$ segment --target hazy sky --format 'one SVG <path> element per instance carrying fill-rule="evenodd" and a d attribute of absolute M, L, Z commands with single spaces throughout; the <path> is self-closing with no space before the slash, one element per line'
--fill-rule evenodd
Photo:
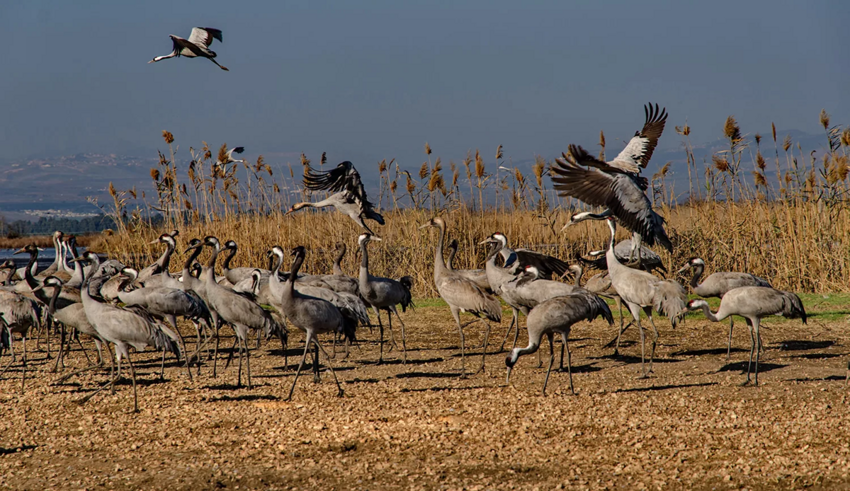
<path fill-rule="evenodd" d="M 294 159 L 279 154 L 305 152 L 313 159 L 326 150 L 332 164 L 347 159 L 364 166 L 393 157 L 412 167 L 424 160 L 423 145 L 427 140 L 437 155 L 459 162 L 468 150 L 479 149 L 491 161 L 497 145 L 504 144 L 506 158 L 517 160 L 556 155 L 573 142 L 595 147 L 600 129 L 605 130 L 611 150 L 641 126 L 645 101 L 658 101 L 671 113 L 661 147 L 674 147 L 680 142 L 672 127 L 689 122 L 696 142 L 719 138 L 725 117 L 734 113 L 746 133 L 769 133 L 771 121 L 779 128 L 818 132 L 818 111 L 826 107 L 836 123 L 850 123 L 850 2 L 663 2 L 649 1 L 575 2 L 458 1 L 432 2 L 366 1 L 245 2 L 206 0 L 202 2 L 0 2 L 0 141 L 6 158 L 86 152 L 119 152 L 154 157 L 164 128 L 174 133 L 183 150 L 207 140 L 210 144 L 246 145 L 250 159 L 262 153 L 274 162 Z M 187 37 L 193 25 L 222 28 L 225 41 L 212 46 L 228 73 L 206 60 L 178 58 L 147 65 L 151 58 L 171 52 L 170 34 Z"/>

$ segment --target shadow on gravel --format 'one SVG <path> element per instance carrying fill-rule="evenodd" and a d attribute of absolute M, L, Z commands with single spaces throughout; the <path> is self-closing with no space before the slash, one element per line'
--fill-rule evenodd
<path fill-rule="evenodd" d="M 627 364 L 641 364 L 641 357 L 639 356 L 624 355 L 622 354 L 616 356 L 610 355 L 598 358 L 605 359 L 610 359 L 620 361 Z M 652 363 L 676 363 L 685 361 L 685 360 L 666 358 L 661 358 L 655 357 Z M 649 354 L 648 352 L 645 359 L 647 365 L 649 362 Z M 646 350 L 649 352 L 650 348 L 648 345 Z"/>
<path fill-rule="evenodd" d="M 828 359 L 840 357 L 847 356 L 846 354 L 824 353 L 805 353 L 807 354 L 794 355 L 789 358 L 797 358 L 817 360 L 818 359 Z"/>
<path fill-rule="evenodd" d="M 456 391 L 462 391 L 484 389 L 490 389 L 493 387 L 487 386 L 471 386 L 469 387 L 443 387 L 421 388 L 403 388 L 398 391 L 401 393 L 426 392 Z"/>
<path fill-rule="evenodd" d="M 251 401 L 264 400 L 275 401 L 280 399 L 279 397 L 272 395 L 246 394 L 248 395 L 237 396 L 233 397 L 229 396 L 222 396 L 210 398 L 205 401 L 207 402 L 221 402 L 244 401 Z"/>
<path fill-rule="evenodd" d="M 403 365 L 403 359 L 386 359 L 386 357 L 380 365 L 377 360 L 363 360 L 358 362 L 363 366 L 380 366 L 399 365 Z M 446 360 L 442 358 L 414 359 L 409 358 L 405 365 L 419 365 L 431 363 L 442 362 Z"/>
<path fill-rule="evenodd" d="M 746 373 L 748 366 L 748 361 L 742 361 L 740 362 L 730 363 L 723 366 L 717 370 L 717 372 L 738 371 L 742 373 Z M 761 362 L 758 366 L 759 373 L 766 372 L 788 366 L 788 365 Z M 755 361 L 752 365 L 754 370 Z"/>
<path fill-rule="evenodd" d="M 346 382 L 349 383 L 376 383 L 380 382 L 380 380 L 375 378 L 362 379 L 358 378 L 354 378 Z"/>
<path fill-rule="evenodd" d="M 833 346 L 836 342 L 832 341 L 818 341 L 796 340 L 787 340 L 779 343 L 779 350 L 796 351 L 823 349 Z"/>
<path fill-rule="evenodd" d="M 833 381 L 839 381 L 843 382 L 846 380 L 846 376 L 833 375 L 823 378 L 801 378 L 787 379 L 784 381 L 791 382 L 812 382 Z"/>
<path fill-rule="evenodd" d="M 34 445 L 24 445 L 19 447 L 9 448 L 0 447 L 0 455 L 7 455 L 16 453 L 35 449 L 38 446 Z"/>
<path fill-rule="evenodd" d="M 727 351 L 726 348 L 718 348 L 714 349 L 710 349 L 688 350 L 683 351 L 675 352 L 670 355 L 674 356 L 694 356 L 717 355 L 726 355 Z M 748 353 L 750 351 L 742 348 L 732 348 L 730 353 L 739 353 L 744 352 Z"/>
<path fill-rule="evenodd" d="M 394 377 L 396 378 L 459 378 L 461 374 L 452 372 L 408 372 L 404 373 L 398 374 Z"/>
<path fill-rule="evenodd" d="M 702 387 L 717 385 L 717 382 L 708 382 L 706 383 L 687 384 L 671 385 L 667 385 L 621 389 L 610 392 L 613 393 L 643 392 L 685 388 Z"/>

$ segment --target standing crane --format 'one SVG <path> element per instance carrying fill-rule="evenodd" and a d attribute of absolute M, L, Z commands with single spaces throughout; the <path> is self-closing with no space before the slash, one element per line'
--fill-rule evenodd
<path fill-rule="evenodd" d="M 613 317 L 607 304 L 597 295 L 584 291 L 549 299 L 538 304 L 527 314 L 527 321 L 529 340 L 528 346 L 524 348 L 514 348 L 506 358 L 505 362 L 507 367 L 506 384 L 510 384 L 510 377 L 512 369 L 520 356 L 537 352 L 543 335 L 548 338 L 550 349 L 550 357 L 542 392 L 544 396 L 554 359 L 553 337 L 557 332 L 562 337 L 561 360 L 562 366 L 565 349 L 567 354 L 567 365 L 571 392 L 575 394 L 572 377 L 571 366 L 571 358 L 568 342 L 571 326 L 582 320 L 592 321 L 598 316 L 603 317 L 609 324 L 613 326 Z"/>
<path fill-rule="evenodd" d="M 454 271 L 463 276 L 473 281 L 481 288 L 489 293 L 494 293 L 487 278 L 487 274 L 485 269 L 455 269 L 453 266 L 453 261 L 458 249 L 458 242 L 456 239 L 452 239 L 447 246 L 448 250 L 448 254 L 445 261 L 447 269 Z"/>
<path fill-rule="evenodd" d="M 239 362 L 237 386 L 241 386 L 241 379 L 243 351 L 246 361 L 248 388 L 252 388 L 250 366 L 250 352 L 247 346 L 247 339 L 249 330 L 259 330 L 268 338 L 272 335 L 278 335 L 285 346 L 285 330 L 272 318 L 270 314 L 257 304 L 245 296 L 239 294 L 228 288 L 218 284 L 215 280 L 215 264 L 217 256 L 221 249 L 218 239 L 212 236 L 206 236 L 203 243 L 191 247 L 201 248 L 205 245 L 211 247 L 212 253 L 207 265 L 207 269 L 202 272 L 200 280 L 203 284 L 203 294 L 199 293 L 210 309 L 216 311 L 220 319 L 232 326 L 239 343 Z M 217 335 L 216 352 L 217 357 L 218 339 Z"/>
<path fill-rule="evenodd" d="M 647 316 L 653 330 L 652 350 L 650 355 L 649 372 L 652 372 L 652 365 L 659 335 L 651 314 L 653 309 L 667 316 L 675 329 L 677 324 L 684 316 L 687 311 L 686 294 L 682 286 L 678 282 L 671 280 L 663 280 L 649 273 L 631 268 L 619 262 L 614 251 L 616 228 L 615 218 L 611 216 L 606 219 L 611 233 L 611 239 L 606 257 L 612 285 L 628 308 L 640 333 L 641 343 L 641 363 L 642 373 L 641 378 L 645 378 L 649 375 L 645 367 L 645 334 L 640 322 L 640 310 L 642 309 Z"/>
<path fill-rule="evenodd" d="M 306 252 L 304 246 L 298 246 L 291 251 L 294 258 L 289 276 L 283 284 L 280 300 L 283 313 L 293 325 L 305 332 L 306 336 L 304 352 L 288 395 L 286 400 L 291 400 L 299 376 L 304 364 L 312 343 L 315 347 L 313 370 L 314 370 L 314 382 L 319 382 L 319 349 L 323 352 L 328 360 L 327 365 L 336 383 L 339 397 L 343 396 L 344 392 L 330 362 L 330 357 L 318 341 L 317 335 L 324 333 L 343 333 L 350 339 L 354 339 L 356 326 L 350 319 L 346 319 L 336 307 L 326 300 L 303 294 L 295 289 L 295 282 L 299 270 L 303 263 Z"/>
<path fill-rule="evenodd" d="M 134 401 L 134 412 L 138 412 L 138 402 L 135 370 L 129 354 L 130 345 L 138 351 L 142 351 L 149 345 L 157 349 L 173 352 L 179 359 L 180 353 L 178 345 L 172 340 L 172 336 L 161 326 L 155 323 L 151 317 L 143 316 L 141 312 L 122 309 L 99 301 L 90 295 L 89 288 L 90 279 L 84 271 L 81 292 L 82 302 L 87 319 L 102 339 L 114 345 L 117 368 L 114 379 L 110 373 L 110 381 L 100 389 L 108 385 L 114 393 L 114 383 L 120 377 L 121 361 L 126 358 L 130 369 L 132 381 Z M 73 261 L 93 261 L 95 254 L 91 252 L 86 252 L 81 256 L 73 259 Z M 88 395 L 86 400 L 95 394 Z"/>
<path fill-rule="evenodd" d="M 35 302 L 28 298 L 14 292 L 0 291 L 0 327 L 7 332 L 9 348 L 11 355 L 11 362 L 0 372 L 0 376 L 7 371 L 15 360 L 15 356 L 12 344 L 13 334 L 21 335 L 23 347 L 21 393 L 24 393 L 27 364 L 27 352 L 26 345 L 29 329 L 39 326 L 37 308 Z M 28 269 L 26 273 L 31 274 Z"/>
<path fill-rule="evenodd" d="M 704 298 L 721 298 L 732 289 L 749 286 L 771 287 L 769 282 L 752 274 L 737 272 L 717 272 L 710 274 L 700 285 L 699 281 L 704 271 L 705 263 L 703 259 L 695 257 L 689 259 L 685 266 L 677 272 L 682 275 L 689 269 L 693 269 L 694 273 L 689 283 L 694 293 Z M 730 358 L 734 320 L 732 315 L 729 316 L 730 323 L 728 339 L 726 361 Z M 759 339 L 759 348 L 761 344 Z"/>
<path fill-rule="evenodd" d="M 344 161 L 335 168 L 328 171 L 315 171 L 308 167 L 303 181 L 306 189 L 313 191 L 329 191 L 335 193 L 324 200 L 315 203 L 305 202 L 296 203 L 285 214 L 291 213 L 306 207 L 320 208 L 330 206 L 347 215 L 366 231 L 374 235 L 372 231 L 365 223 L 364 219 L 371 219 L 382 225 L 385 223 L 383 216 L 373 209 L 373 204 L 369 202 L 359 174 L 350 161 Z"/>
<path fill-rule="evenodd" d="M 521 274 L 525 271 L 525 267 L 529 265 L 535 266 L 543 279 L 552 279 L 553 276 L 563 276 L 568 270 L 569 265 L 563 261 L 557 258 L 525 249 L 512 249 L 508 247 L 508 239 L 503 233 L 494 233 L 485 241 L 495 241 L 501 244 L 500 252 L 505 262 L 504 267 L 510 269 L 513 274 Z"/>
<path fill-rule="evenodd" d="M 645 105 L 645 124 L 628 143 L 623 151 L 612 162 L 604 162 L 594 157 L 581 147 L 571 144 L 568 149 L 569 157 L 562 155 L 551 168 L 553 184 L 559 195 L 573 197 L 593 206 L 603 206 L 607 209 L 601 214 L 586 212 L 573 215 L 565 227 L 586 218 L 599 219 L 616 216 L 623 225 L 633 233 L 630 262 L 634 261 L 642 241 L 651 246 L 658 243 L 672 253 L 672 245 L 663 227 L 664 219 L 653 210 L 650 201 L 645 195 L 648 185 L 647 179 L 639 175 L 641 169 L 646 168 L 666 123 L 667 114 L 665 109 L 659 110 L 658 105 Z M 591 170 L 581 166 L 588 166 L 596 168 Z"/>
<path fill-rule="evenodd" d="M 449 306 L 453 317 L 457 324 L 461 340 L 461 359 L 462 363 L 461 376 L 465 378 L 465 342 L 463 328 L 475 321 L 479 321 L 485 323 L 485 333 L 482 354 L 482 361 L 481 368 L 477 371 L 484 371 L 487 345 L 490 329 L 489 321 L 501 322 L 501 305 L 495 297 L 487 293 L 472 281 L 447 268 L 444 261 L 443 250 L 446 228 L 445 222 L 440 217 L 435 217 L 419 227 L 421 229 L 433 227 L 438 229 L 439 233 L 434 262 L 434 279 L 436 287 L 440 295 Z M 459 312 L 468 312 L 474 315 L 477 319 L 465 325 L 460 324 Z"/>
<path fill-rule="evenodd" d="M 168 58 L 181 57 L 193 58 L 198 57 L 207 58 L 224 71 L 229 71 L 229 69 L 219 64 L 215 59 L 217 54 L 209 48 L 214 39 L 223 42 L 221 30 L 208 27 L 194 27 L 188 39 L 183 38 L 175 35 L 169 35 L 172 41 L 173 49 L 170 54 L 156 57 L 147 63 L 154 63 Z"/>
<path fill-rule="evenodd" d="M 801 300 L 797 295 L 768 287 L 756 286 L 746 286 L 730 290 L 722 297 L 719 309 L 716 313 L 712 313 L 707 302 L 701 299 L 691 300 L 687 306 L 689 310 L 695 310 L 702 309 L 706 317 L 713 322 L 719 322 L 732 315 L 740 315 L 746 319 L 751 339 L 751 347 L 746 380 L 742 385 L 747 385 L 751 382 L 750 374 L 752 370 L 753 355 L 755 351 L 754 385 L 758 385 L 759 352 L 761 343 L 759 335 L 760 320 L 770 315 L 780 315 L 790 318 L 800 317 L 806 324 L 806 313 Z"/>
<path fill-rule="evenodd" d="M 413 306 L 411 291 L 412 283 L 412 278 L 406 276 L 398 280 L 371 275 L 369 271 L 367 245 L 371 240 L 380 241 L 382 240 L 369 233 L 359 235 L 358 241 L 361 251 L 361 263 L 359 273 L 359 288 L 361 296 L 372 308 L 377 316 L 379 328 L 379 364 L 383 362 L 383 327 L 380 314 L 381 309 L 387 311 L 389 329 L 392 337 L 392 314 L 395 314 L 402 327 L 402 341 L 403 363 L 406 363 L 406 340 L 405 325 L 397 311 L 396 305 L 401 305 L 403 311 Z"/>
<path fill-rule="evenodd" d="M 135 280 L 139 282 L 144 282 L 153 276 L 162 274 L 168 271 L 170 260 L 176 248 L 175 235 L 165 234 L 161 235 L 154 241 L 150 244 L 165 243 L 166 249 L 157 261 L 141 270 Z"/>

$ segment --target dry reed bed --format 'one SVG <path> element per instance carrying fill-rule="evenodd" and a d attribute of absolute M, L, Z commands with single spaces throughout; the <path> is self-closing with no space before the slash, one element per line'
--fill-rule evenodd
<path fill-rule="evenodd" d="M 771 129 L 772 147 L 757 133 L 750 141 L 731 115 L 722 126 L 729 148 L 717 153 L 699 170 L 691 144 L 689 126 L 674 127 L 681 137 L 686 157 L 690 201 L 681 205 L 668 181 L 669 162 L 651 177 L 648 195 L 667 222 L 667 230 L 675 246 L 673 256 L 659 250 L 669 270 L 675 271 L 692 255 L 705 258 L 711 271 L 747 271 L 766 278 L 779 288 L 798 291 L 847 291 L 850 286 L 850 218 L 847 211 L 848 179 L 850 175 L 850 128 L 831 125 L 828 113 L 818 115 L 828 144 L 824 153 L 805 155 L 800 145 Z M 417 227 L 433 215 L 442 215 L 449 224 L 449 236 L 459 240 L 457 268 L 481 268 L 485 250 L 476 244 L 492 232 L 506 233 L 514 247 L 529 247 L 569 260 L 606 245 L 609 233 L 603 224 L 587 223 L 559 232 L 571 212 L 584 207 L 573 199 L 558 197 L 551 188 L 545 159 L 537 157 L 528 177 L 504 158 L 502 145 L 498 146 L 494 164 L 486 164 L 479 151 L 467 155 L 459 166 L 450 161 L 447 169 L 426 143 L 426 158 L 416 174 L 403 170 L 398 163 L 382 161 L 376 167 L 357 165 L 364 177 L 377 170 L 379 189 L 369 189 L 370 197 L 385 216 L 387 224 L 374 229 L 385 241 L 371 245 L 371 268 L 374 273 L 394 277 L 413 275 L 417 296 L 436 296 L 431 277 L 435 239 L 432 232 L 420 232 Z M 164 230 L 181 229 L 181 248 L 189 238 L 209 235 L 236 240 L 242 250 L 233 265 L 266 267 L 265 251 L 277 243 L 285 248 L 303 245 L 309 249 L 306 265 L 310 272 L 329 272 L 334 244 L 342 240 L 353 250 L 359 231 L 347 217 L 307 209 L 286 217 L 282 213 L 298 200 L 314 201 L 324 196 L 305 192 L 299 181 L 311 162 L 302 154 L 299 172 L 291 164 L 276 173 L 261 155 L 256 162 L 219 167 L 209 146 L 188 150 L 191 159 L 185 171 L 178 168 L 173 134 L 162 132 L 169 149 L 151 171 L 154 192 L 109 189 L 114 202 L 104 209 L 118 224 L 114 236 L 105 236 L 93 247 L 141 267 L 159 253 L 159 246 L 147 244 L 159 235 L 145 218 L 154 212 L 165 216 Z M 777 183 L 768 182 L 768 172 L 775 169 Z M 605 156 L 605 137 L 600 134 L 601 158 Z M 224 160 L 227 144 L 219 149 L 217 159 Z M 327 159 L 323 153 L 317 167 L 326 169 Z M 357 272 L 349 255 L 348 272 Z"/>
<path fill-rule="evenodd" d="M 820 211 L 814 203 L 797 203 L 793 205 L 750 202 L 742 204 L 704 203 L 661 210 L 668 218 L 667 229 L 675 244 L 674 255 L 659 250 L 669 271 L 675 271 L 692 256 L 703 257 L 713 270 L 747 271 L 768 279 L 777 287 L 789 290 L 822 292 L 849 291 L 850 221 L 845 210 L 833 217 Z M 335 243 L 343 240 L 352 252 L 357 250 L 356 238 L 361 231 L 346 217 L 332 212 L 303 211 L 292 215 L 277 213 L 266 216 L 236 216 L 208 223 L 195 223 L 182 229 L 178 243 L 182 251 L 189 238 L 211 235 L 236 241 L 241 248 L 232 265 L 262 267 L 268 263 L 265 254 L 274 244 L 287 249 L 301 244 L 308 248 L 307 271 L 315 273 L 329 272 Z M 448 235 L 461 243 L 455 266 L 459 268 L 481 268 L 486 250 L 477 243 L 494 232 L 504 232 L 516 247 L 530 247 L 570 261 L 577 255 L 607 246 L 608 229 L 601 222 L 586 222 L 559 233 L 559 229 L 568 219 L 567 211 L 550 214 L 556 226 L 551 228 L 536 212 L 484 213 L 457 210 L 444 213 L 449 225 Z M 370 271 L 393 278 L 411 274 L 416 279 L 415 290 L 418 296 L 435 296 L 432 277 L 436 233 L 417 229 L 431 217 L 425 210 L 399 210 L 386 213 L 386 225 L 375 230 L 384 240 L 370 244 Z M 95 246 L 112 256 L 121 257 L 141 267 L 161 252 L 161 246 L 148 244 L 161 232 L 147 228 L 141 228 L 132 232 L 105 237 Z M 349 274 L 356 275 L 359 259 L 349 253 L 344 266 Z M 621 230 L 618 240 L 629 236 Z"/>

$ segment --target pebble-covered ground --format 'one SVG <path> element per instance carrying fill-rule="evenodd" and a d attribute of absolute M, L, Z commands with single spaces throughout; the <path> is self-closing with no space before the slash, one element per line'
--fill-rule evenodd
<path fill-rule="evenodd" d="M 510 386 L 505 385 L 504 353 L 496 353 L 510 316 L 493 329 L 485 372 L 460 379 L 459 336 L 446 307 L 430 300 L 406 315 L 408 362 L 402 365 L 398 349 L 387 354 L 387 363 L 377 366 L 377 333 L 361 327 L 361 342 L 344 361 L 341 353 L 333 362 L 346 394 L 338 399 L 332 376 L 324 370 L 320 384 L 313 384 L 309 365 L 299 380 L 292 402 L 284 402 L 303 348 L 303 334 L 292 333 L 286 366 L 279 341 L 270 341 L 250 354 L 254 388 L 237 388 L 234 365 L 211 379 L 211 363 L 206 363 L 193 383 L 171 357 L 163 382 L 159 378 L 159 353 L 135 354 L 140 412 L 132 413 L 132 386 L 123 380 L 114 395 L 104 390 L 82 406 L 76 403 L 107 379 L 108 372 L 89 372 L 52 386 L 61 374 L 50 374 L 43 343 L 29 342 L 29 373 L 24 395 L 20 394 L 20 362 L 11 366 L 0 382 L 0 488 L 31 489 L 469 489 L 672 489 L 846 489 L 850 484 L 850 414 L 845 376 L 849 353 L 848 317 L 834 301 L 814 302 L 808 296 L 807 305 L 813 316 L 805 326 L 798 320 L 766 319 L 759 387 L 741 387 L 750 342 L 742 319 L 737 322 L 731 361 L 727 362 L 725 344 L 728 323 L 713 324 L 694 314 L 674 331 L 666 320 L 656 319 L 661 335 L 653 376 L 639 380 L 640 348 L 636 329 L 627 330 L 621 357 L 612 357 L 612 348 L 603 348 L 616 331 L 599 320 L 574 326 L 570 339 L 576 395 L 570 395 L 567 373 L 552 372 L 547 397 L 540 394 L 546 367 L 537 368 L 537 355 L 522 357 L 513 372 Z M 474 371 L 480 363 L 481 324 L 472 324 L 467 329 L 467 368 Z M 77 345 L 63 374 L 87 365 Z M 222 345 L 230 347 L 233 332 L 224 327 Z M 548 345 L 543 343 L 544 363 L 548 360 Z M 91 357 L 93 345 L 84 341 Z"/>

